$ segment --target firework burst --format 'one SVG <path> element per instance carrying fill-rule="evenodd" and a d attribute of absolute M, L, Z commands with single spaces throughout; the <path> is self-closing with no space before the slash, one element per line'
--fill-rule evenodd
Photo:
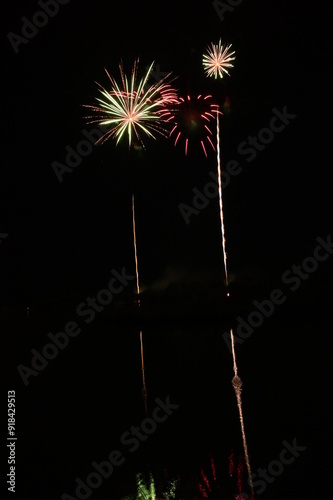
<path fill-rule="evenodd" d="M 169 106 L 177 101 L 177 95 L 170 82 L 166 82 L 170 74 L 150 86 L 149 81 L 154 64 L 154 62 L 150 65 L 145 75 L 140 81 L 137 76 L 139 60 L 138 58 L 134 64 L 130 79 L 125 75 L 122 62 L 119 66 L 121 79 L 121 85 L 105 70 L 111 84 L 110 91 L 97 83 L 101 97 L 96 98 L 98 105 L 83 105 L 94 113 L 86 118 L 88 124 L 97 123 L 106 129 L 105 134 L 96 142 L 101 144 L 109 139 L 116 139 L 116 145 L 127 132 L 129 149 L 134 137 L 144 146 L 141 136 L 142 133 L 151 138 L 155 138 L 156 133 L 167 136 L 166 123 L 172 119 L 172 113 Z"/>
<path fill-rule="evenodd" d="M 232 61 L 236 58 L 234 56 L 235 52 L 230 51 L 231 45 L 223 46 L 220 40 L 218 45 L 211 44 L 203 58 L 203 64 L 207 77 L 213 76 L 223 78 L 224 73 L 229 74 L 227 68 L 233 67 Z M 245 432 L 243 415 L 241 394 L 242 390 L 242 382 L 238 374 L 238 370 L 234 344 L 234 339 L 233 330 L 230 328 L 230 334 L 232 347 L 233 365 L 234 376 L 232 380 L 232 383 L 236 396 L 242 435 L 244 452 L 252 495 L 254 499 L 254 493 L 251 469 Z M 221 173 L 221 161 L 220 136 L 219 115 L 217 115 L 217 158 L 218 180 L 220 215 L 222 242 L 222 248 L 227 291 L 227 297 L 230 296 L 229 290 L 226 247 L 223 208 Z"/>
<path fill-rule="evenodd" d="M 207 53 L 203 55 L 203 64 L 207 77 L 214 75 L 216 79 L 219 75 L 222 79 L 224 73 L 230 75 L 226 67 L 232 67 L 231 61 L 236 58 L 232 55 L 236 52 L 229 52 L 231 45 L 223 46 L 220 38 L 218 45 L 211 43 L 207 50 Z M 216 114 L 216 132 L 217 154 L 218 184 L 219 195 L 220 217 L 222 241 L 222 247 L 227 293 L 228 298 L 230 294 L 228 288 L 229 284 L 228 279 L 227 258 L 224 223 L 223 210 L 222 190 L 221 167 L 221 156 L 220 133 L 219 113 Z"/>
<path fill-rule="evenodd" d="M 209 147 L 216 151 L 214 143 L 214 135 L 211 128 L 212 123 L 220 112 L 218 105 L 213 103 L 211 94 L 204 96 L 200 94 L 196 96 L 187 95 L 186 97 L 179 97 L 177 103 L 173 108 L 174 113 L 172 119 L 175 123 L 169 135 L 174 141 L 175 146 L 183 141 L 185 155 L 187 155 L 189 148 L 189 143 L 197 142 L 207 158 L 207 148 Z"/>
<path fill-rule="evenodd" d="M 121 81 L 120 85 L 105 69 L 111 85 L 110 91 L 97 83 L 101 97 L 96 98 L 98 105 L 83 105 L 93 114 L 85 117 L 89 124 L 98 123 L 105 131 L 96 143 L 102 144 L 109 139 L 116 139 L 116 146 L 127 134 L 129 150 L 131 148 L 134 138 L 145 148 L 140 134 L 155 139 L 156 133 L 168 137 L 167 124 L 173 117 L 170 106 L 178 102 L 176 93 L 169 80 L 170 73 L 153 85 L 149 83 L 150 77 L 154 66 L 154 62 L 149 66 L 144 77 L 138 81 L 138 69 L 139 59 L 136 58 L 130 78 L 125 75 L 122 62 L 119 65 Z M 135 220 L 135 201 L 133 193 L 132 198 L 133 238 L 134 245 L 138 307 L 140 307 L 140 291 L 137 248 Z M 148 416 L 147 399 L 147 392 L 144 367 L 143 346 L 143 335 L 140 329 L 141 362 L 142 366 L 143 396 L 146 416 Z"/>
<path fill-rule="evenodd" d="M 212 43 L 207 49 L 207 53 L 203 55 L 203 65 L 207 76 L 214 76 L 216 79 L 219 75 L 222 79 L 225 73 L 229 75 L 228 68 L 233 67 L 232 61 L 235 59 L 234 55 L 236 51 L 230 51 L 232 45 L 231 44 L 223 46 L 220 39 L 217 45 Z"/>

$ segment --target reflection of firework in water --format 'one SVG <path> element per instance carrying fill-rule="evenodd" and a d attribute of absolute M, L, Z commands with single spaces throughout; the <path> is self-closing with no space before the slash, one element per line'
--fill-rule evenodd
<path fill-rule="evenodd" d="M 177 105 L 173 106 L 174 115 L 173 120 L 176 123 L 170 132 L 170 136 L 174 141 L 175 146 L 183 141 L 184 145 L 185 155 L 187 155 L 190 144 L 195 142 L 200 145 L 207 158 L 207 148 L 211 147 L 215 152 L 214 135 L 211 129 L 212 122 L 215 120 L 217 114 L 220 113 L 218 105 L 214 104 L 211 100 L 212 96 L 208 95 L 206 96 L 200 95 L 194 96 L 188 95 L 185 97 L 179 97 Z"/>
<path fill-rule="evenodd" d="M 168 136 L 163 124 L 171 119 L 170 104 L 176 102 L 176 92 L 167 81 L 168 75 L 155 84 L 149 86 L 149 80 L 154 64 L 150 65 L 144 77 L 139 82 L 137 79 L 138 59 L 134 62 L 131 78 L 127 77 L 124 73 L 122 62 L 120 65 L 121 85 L 105 70 L 111 84 L 111 89 L 107 90 L 101 85 L 97 84 L 102 97 L 95 100 L 99 103 L 95 106 L 91 105 L 84 106 L 93 112 L 93 116 L 87 116 L 88 123 L 97 123 L 105 128 L 106 132 L 97 142 L 102 143 L 111 138 L 115 138 L 117 145 L 122 137 L 127 134 L 130 148 L 134 136 L 144 148 L 140 133 L 144 133 L 147 136 L 155 139 L 155 133 Z"/>

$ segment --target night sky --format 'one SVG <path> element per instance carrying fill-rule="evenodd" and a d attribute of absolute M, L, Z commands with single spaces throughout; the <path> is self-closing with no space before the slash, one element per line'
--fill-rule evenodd
<path fill-rule="evenodd" d="M 139 332 L 143 330 L 149 414 L 154 410 L 156 397 L 180 405 L 133 454 L 122 447 L 125 462 L 88 497 L 98 499 L 120 498 L 135 493 L 135 473 L 153 471 L 157 484 L 179 475 L 181 485 L 175 498 L 202 498 L 197 487 L 201 467 L 208 469 L 211 454 L 215 458 L 219 483 L 208 498 L 234 499 L 238 486 L 228 472 L 228 455 L 243 453 L 235 396 L 231 384 L 233 369 L 227 333 L 232 326 L 237 334 L 236 353 L 242 384 L 244 417 L 253 474 L 279 457 L 286 440 L 307 448 L 255 497 L 269 499 L 321 498 L 331 493 L 329 429 L 330 359 L 333 253 L 331 175 L 332 88 L 331 67 L 331 13 L 324 2 L 253 1 L 224 2 L 105 2 L 49 1 L 56 11 L 37 32 L 23 26 L 32 19 L 43 24 L 45 17 L 36 16 L 44 1 L 11 1 L 2 16 L 3 72 L 0 189 L 0 315 L 5 373 L 2 402 L 5 416 L 6 391 L 16 391 L 16 499 L 75 499 L 75 478 L 87 478 L 93 461 L 100 462 L 119 446 L 120 436 L 133 425 L 138 425 L 144 420 Z M 221 127 L 222 170 L 238 165 L 223 190 L 224 217 L 231 298 L 227 301 L 222 255 L 218 197 L 197 198 L 211 187 L 217 172 L 216 154 L 210 149 L 206 158 L 194 140 L 187 154 L 166 137 L 144 138 L 146 150 L 130 149 L 126 140 L 93 146 L 71 171 L 56 174 L 55 164 L 66 164 L 67 148 L 74 152 L 95 126 L 86 123 L 84 104 L 94 104 L 98 84 L 109 85 L 104 68 L 119 81 L 119 62 L 129 75 L 135 59 L 139 58 L 139 78 L 154 60 L 154 76 L 170 73 L 179 96 L 207 94 L 222 108 Z M 48 333 L 62 332 L 70 321 L 81 331 L 45 367 L 24 381 L 17 366 L 31 367 L 32 348 L 40 352 L 50 340 Z M 208 45 L 221 39 L 235 50 L 234 66 L 223 79 L 206 78 L 201 59 Z M 88 312 L 87 297 L 94 298 L 118 275 L 118 287 L 111 303 Z M 141 288 L 141 308 L 137 308 L 131 202 L 135 193 L 137 242 Z M 241 339 L 238 325 L 263 317 Z M 250 495 L 245 473 L 243 490 Z M 258 305 L 269 310 L 264 319 Z"/>

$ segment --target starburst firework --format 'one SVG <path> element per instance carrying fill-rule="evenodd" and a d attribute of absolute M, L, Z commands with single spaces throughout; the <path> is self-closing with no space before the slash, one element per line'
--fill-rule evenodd
<path fill-rule="evenodd" d="M 235 59 L 232 55 L 236 52 L 228 52 L 232 45 L 223 46 L 220 40 L 218 45 L 211 44 L 203 58 L 203 65 L 207 76 L 223 77 L 225 73 L 229 75 L 227 68 L 232 66 L 231 61 Z M 232 383 L 236 396 L 242 435 L 245 458 L 248 472 L 249 480 L 252 496 L 254 499 L 254 492 L 251 469 L 248 451 L 243 417 L 241 393 L 242 391 L 242 381 L 238 375 L 238 370 L 234 345 L 234 339 L 233 330 L 231 328 L 230 333 L 232 348 L 233 364 L 234 375 Z M 226 246 L 225 241 L 225 234 L 223 210 L 221 173 L 220 129 L 219 124 L 219 117 L 217 114 L 217 160 L 219 192 L 220 217 L 222 241 L 222 248 L 224 263 L 227 291 L 227 297 L 230 297 L 228 279 Z"/>
<path fill-rule="evenodd" d="M 175 147 L 179 142 L 184 142 L 184 147 L 185 155 L 187 155 L 190 142 L 198 142 L 207 158 L 207 147 L 210 146 L 215 152 L 215 146 L 213 141 L 214 135 L 211 129 L 211 123 L 215 119 L 217 114 L 220 113 L 218 105 L 211 102 L 212 96 L 208 95 L 204 96 L 200 94 L 196 96 L 187 95 L 186 97 L 179 97 L 177 103 L 174 107 L 174 115 L 172 120 L 175 124 L 172 129 L 169 135 L 174 141 Z"/>
<path fill-rule="evenodd" d="M 221 42 L 221 38 L 217 45 L 212 43 L 207 49 L 207 53 L 203 55 L 203 65 L 207 76 L 214 76 L 216 79 L 219 75 L 222 79 L 225 73 L 229 75 L 228 68 L 233 67 L 232 61 L 236 58 L 232 55 L 235 55 L 235 51 L 230 52 L 231 44 L 224 46 Z"/>
<path fill-rule="evenodd" d="M 116 145 L 127 133 L 130 150 L 134 136 L 144 149 L 143 141 L 140 134 L 142 133 L 151 138 L 155 138 L 155 132 L 168 137 L 167 124 L 173 117 L 170 106 L 177 101 L 177 95 L 169 80 L 170 73 L 153 85 L 148 83 L 154 66 L 154 62 L 149 66 L 145 75 L 140 81 L 137 77 L 139 60 L 136 58 L 130 79 L 125 75 L 122 62 L 119 66 L 121 79 L 121 85 L 105 70 L 111 84 L 110 91 L 97 83 L 102 97 L 96 99 L 99 105 L 83 105 L 92 111 L 92 116 L 86 116 L 87 123 L 96 123 L 105 128 L 105 132 L 96 143 L 102 144 L 109 139 L 116 139 Z M 140 308 L 140 292 L 137 249 L 135 221 L 135 201 L 133 193 L 132 198 L 133 231 L 138 305 Z M 142 392 L 144 401 L 146 416 L 148 416 L 147 395 L 144 367 L 142 330 L 140 330 L 141 355 L 143 388 Z"/>
<path fill-rule="evenodd" d="M 105 128 L 105 133 L 97 142 L 102 143 L 109 139 L 115 138 L 117 144 L 127 132 L 129 148 L 134 137 L 144 146 L 140 133 L 144 133 L 147 136 L 155 139 L 155 133 L 167 136 L 166 123 L 172 119 L 171 104 L 177 102 L 177 96 L 176 92 L 168 81 L 169 74 L 155 84 L 149 85 L 149 79 L 155 62 L 150 65 L 144 77 L 139 82 L 137 76 L 139 59 L 134 62 L 131 78 L 125 76 L 122 61 L 119 66 L 121 79 L 121 85 L 105 70 L 111 84 L 111 90 L 108 90 L 97 82 L 102 97 L 96 99 L 99 105 L 83 105 L 92 111 L 94 115 L 86 117 L 88 124 L 96 123 Z"/>

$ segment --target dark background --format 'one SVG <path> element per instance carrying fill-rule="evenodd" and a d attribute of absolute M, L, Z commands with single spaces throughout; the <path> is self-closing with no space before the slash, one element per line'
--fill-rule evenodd
<path fill-rule="evenodd" d="M 102 460 L 119 445 L 121 433 L 144 419 L 141 386 L 139 330 L 143 328 L 150 409 L 154 408 L 154 397 L 169 397 L 181 406 L 91 498 L 118 498 L 133 491 L 133 473 L 153 468 L 157 477 L 165 469 L 193 483 L 212 451 L 218 467 L 220 487 L 217 498 L 233 498 L 235 487 L 228 475 L 228 459 L 231 449 L 243 453 L 236 403 L 231 384 L 233 359 L 221 335 L 253 310 L 253 300 L 266 300 L 274 288 L 283 288 L 288 298 L 243 345 L 236 345 L 239 371 L 244 383 L 244 415 L 253 472 L 279 456 L 284 438 L 308 448 L 266 489 L 261 498 L 319 498 L 330 491 L 329 415 L 332 258 L 326 260 L 294 293 L 282 286 L 281 275 L 313 254 L 317 236 L 325 239 L 332 233 L 331 172 L 331 14 L 326 3 L 245 0 L 221 21 L 211 2 L 126 3 L 69 1 L 16 55 L 6 35 L 11 32 L 21 35 L 22 15 L 30 19 L 40 8 L 36 1 L 7 3 L 1 29 L 3 46 L 2 159 L 0 173 L 0 235 L 0 269 L 1 327 L 3 343 L 4 391 L 17 390 L 17 498 L 56 499 L 66 492 L 74 495 L 75 477 L 85 478 L 91 470 L 91 462 Z M 172 72 L 179 94 L 212 93 L 225 112 L 221 122 L 222 163 L 237 159 L 243 169 L 224 190 L 224 214 L 232 299 L 226 303 L 221 249 L 218 198 L 186 224 L 179 210 L 179 203 L 192 204 L 194 186 L 202 191 L 216 167 L 216 157 L 212 151 L 207 159 L 194 147 L 187 157 L 167 139 L 145 140 L 146 150 L 136 157 L 129 153 L 126 141 L 115 147 L 113 141 L 97 148 L 59 182 L 51 164 L 65 161 L 67 144 L 75 148 L 86 125 L 82 104 L 91 104 L 96 96 L 95 81 L 107 85 L 106 69 L 119 80 L 118 64 L 122 58 L 127 74 L 138 56 L 141 73 L 154 60 L 163 72 Z M 88 326 L 76 317 L 76 306 L 88 296 L 94 297 L 109 281 L 111 268 L 135 273 L 132 234 L 131 194 L 136 193 L 136 220 L 142 299 L 141 311 L 136 310 L 134 281 Z M 30 363 L 32 349 L 42 350 L 49 332 L 61 331 L 68 320 L 78 320 L 83 332 L 25 388 L 16 366 Z M 237 150 L 240 143 L 269 125 L 273 108 L 284 109 L 298 116 L 250 163 Z M 235 66 L 223 80 L 206 79 L 202 66 L 202 55 L 209 43 L 221 39 L 236 51 Z M 194 498 L 194 493 L 182 491 L 183 498 Z"/>

